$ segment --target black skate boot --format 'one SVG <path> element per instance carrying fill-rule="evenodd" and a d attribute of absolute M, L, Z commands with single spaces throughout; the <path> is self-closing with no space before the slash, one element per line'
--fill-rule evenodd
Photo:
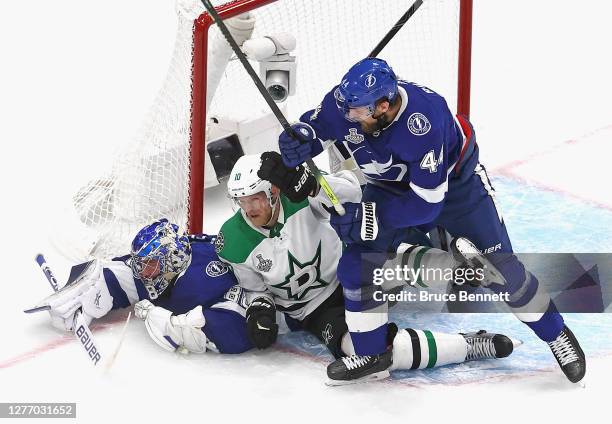
<path fill-rule="evenodd" d="M 337 359 L 327 367 L 327 374 L 329 379 L 326 384 L 331 386 L 351 384 L 367 381 L 387 378 L 390 375 L 388 370 L 392 364 L 392 351 L 390 350 L 381 354 L 365 356 L 354 355 Z"/>
<path fill-rule="evenodd" d="M 484 330 L 472 333 L 460 333 L 465 339 L 468 345 L 468 349 L 465 361 L 485 359 L 497 359 L 509 356 L 513 351 L 515 347 L 523 343 L 519 341 L 514 341 L 502 334 L 488 333 Z"/>
<path fill-rule="evenodd" d="M 566 325 L 554 342 L 547 342 L 559 365 L 566 376 L 572 383 L 577 383 L 585 376 L 586 370 L 586 361 L 585 356 L 577 340 L 574 335 Z"/>
<path fill-rule="evenodd" d="M 465 238 L 460 237 L 452 240 L 450 246 L 450 250 L 454 258 L 459 264 L 457 268 L 467 268 L 475 270 L 482 270 L 482 272 L 476 272 L 475 278 L 467 282 L 474 287 L 482 286 L 486 287 L 493 283 L 503 285 L 507 282 L 503 276 L 497 269 L 476 247 L 472 242 Z"/>

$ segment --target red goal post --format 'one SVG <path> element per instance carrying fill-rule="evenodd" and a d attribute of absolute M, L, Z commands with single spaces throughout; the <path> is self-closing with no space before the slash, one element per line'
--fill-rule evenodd
<path fill-rule="evenodd" d="M 191 142 L 192 142 L 190 165 L 188 228 L 190 232 L 201 232 L 203 227 L 204 183 L 204 172 L 206 133 L 206 104 L 208 35 L 209 29 L 214 23 L 211 16 L 205 12 L 195 21 L 194 30 L 192 81 Z M 457 0 L 459 11 L 457 39 L 457 80 L 456 111 L 469 117 L 470 99 L 472 18 L 473 0 Z M 270 4 L 290 0 L 238 0 L 216 7 L 217 12 L 225 20 L 257 9 Z M 385 7 L 389 8 L 393 4 L 394 12 L 398 19 L 406 9 L 401 9 L 396 2 L 386 2 Z M 346 69 L 336 69 L 336 73 L 340 76 Z M 371 46 L 376 45 L 377 39 L 371 40 Z M 417 11 L 415 15 L 417 20 L 418 14 L 427 12 Z M 344 1 L 345 6 L 351 7 L 349 2 Z M 362 46 L 364 52 L 369 51 L 366 46 Z M 409 22 L 405 25 L 409 26 L 413 23 Z M 372 1 L 372 6 L 377 2 Z M 372 13 L 378 13 L 374 9 Z M 382 32 L 381 37 L 386 33 Z"/>
<path fill-rule="evenodd" d="M 127 253 L 131 241 L 138 230 L 156 220 L 166 218 L 190 233 L 217 231 L 211 223 L 203 225 L 205 187 L 220 184 L 207 150 L 219 140 L 231 139 L 247 155 L 276 147 L 276 139 L 281 129 L 254 85 L 221 36 L 199 0 L 176 0 L 178 21 L 176 40 L 166 77 L 137 134 L 129 140 L 123 140 L 108 163 L 98 163 L 78 179 L 79 190 L 67 200 L 72 203 L 51 239 L 61 252 L 74 261 L 95 257 L 107 259 Z M 219 13 L 230 25 L 252 25 L 243 38 L 255 39 L 279 33 L 288 33 L 296 39 L 295 50 L 290 53 L 295 59 L 294 84 L 295 94 L 279 105 L 290 122 L 297 120 L 302 113 L 317 106 L 327 91 L 336 84 L 349 67 L 370 52 L 415 0 L 239 0 L 216 7 Z M 445 97 L 450 108 L 468 116 L 469 110 L 472 0 L 426 0 L 378 56 L 389 62 L 398 76 L 429 87 Z M 86 157 L 83 161 L 99 161 L 94 157 Z"/>

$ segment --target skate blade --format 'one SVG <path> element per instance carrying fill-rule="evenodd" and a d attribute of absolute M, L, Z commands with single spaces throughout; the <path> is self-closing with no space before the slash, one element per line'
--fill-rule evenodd
<path fill-rule="evenodd" d="M 328 379 L 325 383 L 325 385 L 332 387 L 336 386 L 340 386 L 371 382 L 385 379 L 391 376 L 388 370 L 383 371 L 366 376 L 359 379 L 351 380 L 336 380 Z"/>
<path fill-rule="evenodd" d="M 519 347 L 525 343 L 522 340 L 518 339 L 516 339 L 509 337 L 513 345 L 513 349 L 515 349 Z"/>

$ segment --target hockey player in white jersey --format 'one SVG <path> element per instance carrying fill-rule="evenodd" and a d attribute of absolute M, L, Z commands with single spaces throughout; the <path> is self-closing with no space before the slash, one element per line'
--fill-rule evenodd
<path fill-rule="evenodd" d="M 213 250 L 212 236 L 186 236 L 178 232 L 178 227 L 163 219 L 141 229 L 133 241 L 131 254 L 108 261 L 96 260 L 73 267 L 69 281 L 61 290 L 43 300 L 39 305 L 48 306 L 53 325 L 61 330 L 71 331 L 76 310 L 81 310 L 87 323 L 102 317 L 112 310 L 127 307 L 134 304 L 136 315 L 145 321 L 145 326 L 152 339 L 161 347 L 170 351 L 180 349 L 195 353 L 210 351 L 224 353 L 241 353 L 254 347 L 246 334 L 246 320 L 247 293 L 237 285 L 231 269 L 219 261 Z M 394 348 L 401 353 L 392 369 L 417 369 L 486 358 L 500 358 L 510 354 L 513 347 L 507 336 L 480 332 L 467 334 L 452 334 L 406 329 L 394 337 Z M 323 329 L 325 340 L 337 340 L 336 334 L 343 336 L 346 326 L 337 319 L 343 317 L 342 308 L 332 309 L 332 317 L 338 318 L 327 323 Z M 344 340 L 342 355 L 350 355 L 354 353 L 346 335 L 339 340 Z M 397 328 L 393 326 L 390 332 L 395 335 Z"/>
<path fill-rule="evenodd" d="M 347 367 L 357 366 L 351 340 L 345 320 L 344 296 L 336 274 L 337 264 L 342 252 L 342 243 L 329 223 L 329 200 L 321 193 L 314 177 L 302 166 L 291 168 L 284 166 L 280 155 L 275 152 L 267 152 L 262 155 L 242 156 L 235 165 L 228 180 L 228 192 L 238 209 L 233 217 L 224 223 L 216 241 L 216 250 L 221 259 L 231 265 L 240 285 L 245 288 L 253 300 L 246 311 L 248 336 L 258 348 L 266 348 L 276 341 L 278 328 L 275 318 L 277 309 L 285 313 L 290 328 L 307 330 L 321 340 L 336 357 L 350 356 L 344 359 Z M 465 334 L 447 334 L 409 329 L 398 331 L 393 323 L 390 327 L 389 345 L 393 348 L 393 365 L 389 369 L 411 369 L 437 366 L 472 359 L 505 357 L 513 351 L 513 343 L 508 337 L 484 332 Z M 361 190 L 357 178 L 349 171 L 341 171 L 326 177 L 341 202 L 361 200 Z M 433 250 L 424 253 L 423 263 L 439 263 L 442 255 L 448 266 L 466 266 L 464 257 L 459 262 L 446 252 Z M 388 369 L 367 378 L 374 379 L 389 376 Z"/>

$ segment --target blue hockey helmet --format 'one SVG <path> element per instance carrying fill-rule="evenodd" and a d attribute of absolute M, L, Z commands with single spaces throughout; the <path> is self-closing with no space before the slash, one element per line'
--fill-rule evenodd
<path fill-rule="evenodd" d="M 176 277 L 186 270 L 191 261 L 191 248 L 189 240 L 185 234 L 180 231 L 177 225 L 169 223 L 167 219 L 162 219 L 145 227 L 138 232 L 131 245 L 131 267 L 134 278 L 140 279 L 145 286 L 151 299 L 157 299 Z"/>
<path fill-rule="evenodd" d="M 338 109 L 347 120 L 352 121 L 356 120 L 348 116 L 351 108 L 367 107 L 368 116 L 374 113 L 376 106 L 376 102 L 381 99 L 385 98 L 392 102 L 398 94 L 397 78 L 394 72 L 387 62 L 381 59 L 369 57 L 360 61 L 351 67 L 348 72 L 344 75 L 339 85 L 335 90 L 334 95 Z"/>

